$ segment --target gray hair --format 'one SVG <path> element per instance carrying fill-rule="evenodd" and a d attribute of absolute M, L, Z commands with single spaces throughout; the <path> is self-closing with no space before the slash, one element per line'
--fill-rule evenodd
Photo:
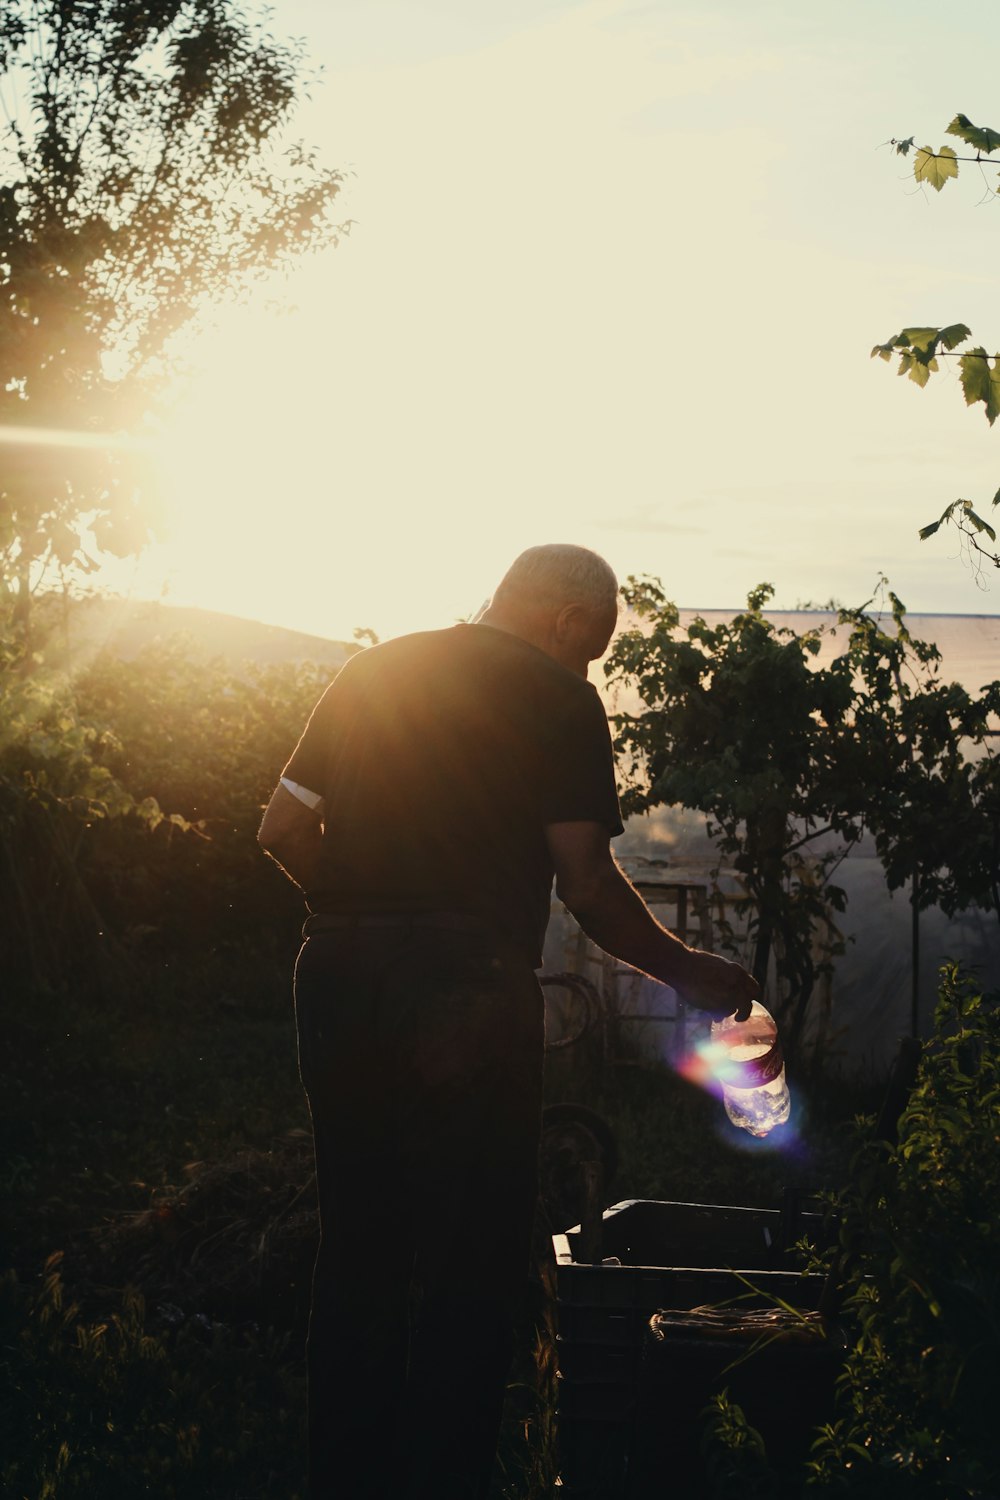
<path fill-rule="evenodd" d="M 560 609 L 569 603 L 580 604 L 596 613 L 618 609 L 618 581 L 609 564 L 592 550 L 570 544 L 546 544 L 529 548 L 516 559 L 498 585 L 493 598 L 493 604 L 534 604 Z"/>

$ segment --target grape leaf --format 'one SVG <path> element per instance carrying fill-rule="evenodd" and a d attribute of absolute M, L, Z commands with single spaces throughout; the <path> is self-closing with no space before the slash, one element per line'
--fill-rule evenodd
<path fill-rule="evenodd" d="M 958 166 L 955 152 L 945 145 L 937 154 L 927 145 L 917 151 L 914 163 L 914 177 L 919 182 L 926 182 L 937 190 L 941 190 L 947 180 L 958 176 Z"/>
<path fill-rule="evenodd" d="M 992 426 L 1000 412 L 1000 359 L 995 358 L 991 369 L 985 350 L 980 346 L 961 357 L 959 364 L 961 382 L 967 405 L 983 401 L 988 422 Z"/>
<path fill-rule="evenodd" d="M 1000 504 L 1000 490 L 999 488 L 992 500 L 992 504 L 994 507 Z"/>
<path fill-rule="evenodd" d="M 996 540 L 996 533 L 993 527 L 977 515 L 973 509 L 971 501 L 961 500 L 961 504 L 965 519 L 971 523 L 979 533 L 985 532 L 994 543 Z"/>
<path fill-rule="evenodd" d="M 947 506 L 939 519 L 919 529 L 918 535 L 920 539 L 924 540 L 935 534 L 940 527 L 947 521 L 955 518 L 955 511 L 960 512 L 960 516 L 956 520 L 956 525 L 966 520 L 980 533 L 986 533 L 992 542 L 996 542 L 996 533 L 994 528 L 974 511 L 971 501 L 960 498 Z M 1000 491 L 998 491 L 997 499 L 1000 499 Z"/>
<path fill-rule="evenodd" d="M 947 521 L 951 518 L 956 508 L 969 503 L 962 500 L 956 500 L 947 506 L 937 521 L 921 528 L 918 534 L 921 540 L 926 539 L 931 536 Z"/>
<path fill-rule="evenodd" d="M 971 336 L 971 330 L 964 324 L 958 323 L 942 328 L 939 332 L 939 342 L 945 349 L 950 351 L 958 344 Z"/>
<path fill-rule="evenodd" d="M 939 368 L 936 359 L 927 360 L 916 353 L 905 352 L 900 354 L 899 375 L 908 374 L 909 378 L 922 388 L 928 383 L 930 372 L 936 372 Z"/>
<path fill-rule="evenodd" d="M 895 149 L 896 153 L 904 156 L 908 154 L 914 143 L 914 136 L 908 138 L 899 140 L 893 139 L 889 142 Z"/>
<path fill-rule="evenodd" d="M 936 327 L 914 327 L 904 329 L 898 337 L 898 344 L 908 346 L 916 353 L 921 352 L 925 354 L 932 352 L 940 336 L 941 331 Z"/>
<path fill-rule="evenodd" d="M 986 127 L 975 127 L 964 114 L 958 113 L 947 128 L 946 133 L 954 135 L 972 146 L 978 151 L 989 153 L 1000 147 L 1000 133 Z"/>
<path fill-rule="evenodd" d="M 889 360 L 894 352 L 910 344 L 905 332 L 894 336 L 884 344 L 874 346 L 871 352 L 871 357 L 878 356 L 884 360 Z"/>

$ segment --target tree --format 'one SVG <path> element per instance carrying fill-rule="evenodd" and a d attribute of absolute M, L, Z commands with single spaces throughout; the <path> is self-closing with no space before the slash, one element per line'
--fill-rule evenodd
<path fill-rule="evenodd" d="M 677 803 L 706 813 L 709 833 L 743 879 L 754 976 L 764 985 L 774 965 L 777 1012 L 790 1049 L 800 1042 L 815 983 L 839 948 L 831 914 L 845 909 L 845 894 L 832 880 L 836 866 L 867 829 L 872 835 L 891 890 L 911 881 L 915 924 L 920 909 L 936 903 L 950 914 L 972 905 L 997 909 L 1000 800 L 997 760 L 985 751 L 990 724 L 1000 710 L 1000 683 L 990 684 L 974 699 L 960 685 L 940 681 L 938 649 L 909 635 L 902 601 L 889 592 L 893 630 L 884 629 L 869 603 L 837 615 L 849 633 L 845 648 L 825 667 L 814 661 L 827 628 L 820 624 L 800 634 L 767 620 L 763 611 L 774 590 L 765 583 L 750 593 L 746 611 L 712 628 L 698 616 L 681 632 L 678 611 L 654 581 L 630 579 L 622 592 L 638 623 L 620 635 L 605 668 L 612 682 L 637 689 L 643 711 L 615 715 L 616 745 L 625 777 L 622 808 L 628 814 Z"/>
<path fill-rule="evenodd" d="M 971 330 L 963 322 L 941 327 L 908 327 L 872 349 L 872 356 L 888 362 L 898 355 L 898 373 L 907 377 L 923 389 L 933 373 L 939 372 L 941 358 L 957 358 L 961 385 L 967 405 L 983 404 L 986 419 L 992 427 L 1000 411 L 1000 354 L 989 355 L 984 345 L 971 343 Z M 975 125 L 961 112 L 955 116 L 945 131 L 973 148 L 976 155 L 959 157 L 953 148 L 943 145 L 936 153 L 930 146 L 914 149 L 914 136 L 890 141 L 897 154 L 905 157 L 913 150 L 915 180 L 940 192 L 947 181 L 958 178 L 961 162 L 1000 167 L 1000 161 L 989 159 L 1000 147 L 1000 132 Z M 1000 554 L 983 544 L 985 538 L 995 547 L 997 541 L 996 528 L 977 513 L 972 502 L 961 498 L 947 504 L 939 519 L 920 528 L 919 537 L 926 540 L 948 522 L 958 528 L 972 553 L 1000 568 Z M 992 498 L 992 506 L 1000 505 L 1000 488 Z"/>
<path fill-rule="evenodd" d="M 637 688 L 644 711 L 616 714 L 616 748 L 627 773 L 622 810 L 633 814 L 662 804 L 694 807 L 707 814 L 708 832 L 744 880 L 747 895 L 743 904 L 754 945 L 752 973 L 764 985 L 773 961 L 784 993 L 775 998 L 784 1034 L 791 1049 L 800 1038 L 814 984 L 828 959 L 817 955 L 816 936 L 827 927 L 830 909 L 843 909 L 843 893 L 829 878 L 844 849 L 861 836 L 862 810 L 859 794 L 848 796 L 841 764 L 850 740 L 851 668 L 844 657 L 822 670 L 810 663 L 820 648 L 821 625 L 801 634 L 778 628 L 762 613 L 774 590 L 764 583 L 750 593 L 745 612 L 712 628 L 699 616 L 680 634 L 678 611 L 654 581 L 630 579 L 622 593 L 639 623 L 619 636 L 606 667 L 611 681 Z M 815 853 L 816 840 L 833 832 L 842 842 Z"/>
<path fill-rule="evenodd" d="M 905 623 L 906 606 L 889 590 L 891 630 L 869 612 L 871 601 L 860 609 L 841 611 L 839 619 L 850 626 L 849 654 L 855 687 L 851 713 L 856 745 L 855 777 L 874 792 L 864 815 L 891 891 L 909 883 L 912 914 L 912 974 L 911 1029 L 918 1035 L 919 912 L 937 904 L 949 916 L 972 905 L 1000 914 L 1000 782 L 997 758 L 990 753 L 988 737 L 1000 708 L 1000 681 L 990 683 L 974 698 L 959 684 L 940 680 L 940 652 L 934 644 L 914 639 Z"/>
<path fill-rule="evenodd" d="M 51 566 L 92 568 L 87 532 L 98 550 L 125 556 L 142 548 L 150 526 L 149 493 L 141 494 L 134 450 L 120 434 L 135 434 L 152 406 L 170 356 L 172 338 L 204 305 L 338 234 L 329 213 L 343 178 L 299 144 L 284 143 L 284 129 L 306 80 L 301 46 L 278 43 L 231 0 L 7 0 L 0 14 L 0 356 L 6 382 L 0 392 L 0 432 L 5 460 L 0 488 L 0 581 L 22 627 L 27 623 L 32 588 Z"/>
<path fill-rule="evenodd" d="M 988 684 L 974 697 L 959 683 L 941 681 L 939 648 L 912 636 L 905 622 L 906 606 L 889 591 L 891 630 L 869 612 L 870 606 L 840 612 L 841 622 L 850 625 L 849 657 L 856 682 L 851 714 L 866 785 L 879 790 L 866 817 L 891 890 L 900 887 L 917 873 L 922 889 L 920 905 L 939 905 L 949 916 L 973 904 L 987 910 L 998 906 L 994 821 L 997 817 L 994 761 L 987 742 L 1000 708 L 1000 680 Z"/>

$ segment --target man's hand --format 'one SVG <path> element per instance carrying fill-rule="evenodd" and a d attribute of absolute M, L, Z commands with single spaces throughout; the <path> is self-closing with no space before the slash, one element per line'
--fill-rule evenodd
<path fill-rule="evenodd" d="M 690 949 L 679 965 L 677 979 L 671 981 L 684 1003 L 706 1011 L 714 1021 L 735 1013 L 736 1020 L 745 1020 L 749 1016 L 753 1000 L 758 997 L 760 988 L 757 982 L 741 965 L 724 957 L 696 949 Z"/>

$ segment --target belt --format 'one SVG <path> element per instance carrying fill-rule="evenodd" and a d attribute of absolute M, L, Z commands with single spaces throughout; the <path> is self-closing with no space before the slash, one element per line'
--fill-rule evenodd
<path fill-rule="evenodd" d="M 489 936 L 492 930 L 482 918 L 470 913 L 442 911 L 430 912 L 402 912 L 312 913 L 303 926 L 303 937 L 309 937 L 328 932 L 378 928 L 426 929 L 475 933 Z"/>

